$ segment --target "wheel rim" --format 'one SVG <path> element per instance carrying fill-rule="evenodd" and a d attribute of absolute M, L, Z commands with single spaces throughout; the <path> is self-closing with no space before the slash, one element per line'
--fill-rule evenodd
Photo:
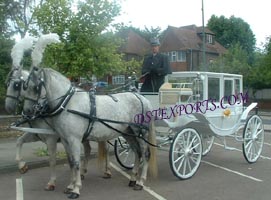
<path fill-rule="evenodd" d="M 244 137 L 243 148 L 243 152 L 245 157 L 247 161 L 251 163 L 256 162 L 260 155 L 262 151 L 264 139 L 264 131 L 262 123 L 262 121 L 259 116 L 255 115 L 254 115 L 250 117 L 245 127 L 243 137 Z"/>
<path fill-rule="evenodd" d="M 193 176 L 197 170 L 200 164 L 201 160 L 202 152 L 202 148 L 201 139 L 199 135 L 196 130 L 188 128 L 183 130 L 177 135 L 172 144 L 171 149 L 172 147 L 171 154 L 171 166 L 176 176 L 182 179 L 187 179 Z"/>
<path fill-rule="evenodd" d="M 203 156 L 207 155 L 210 151 L 214 141 L 214 136 L 209 135 L 205 135 L 207 136 L 202 137 L 202 149 L 203 147 L 202 156 Z"/>
<path fill-rule="evenodd" d="M 119 140 L 117 140 L 115 148 L 116 157 L 121 166 L 125 167 L 123 168 L 132 169 L 134 167 L 135 157 L 135 155 L 133 151 L 130 147 L 126 140 L 124 138 L 120 137 Z"/>

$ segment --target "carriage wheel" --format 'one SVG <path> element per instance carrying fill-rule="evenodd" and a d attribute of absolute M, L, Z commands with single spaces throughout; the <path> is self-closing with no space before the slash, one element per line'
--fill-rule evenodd
<path fill-rule="evenodd" d="M 204 136 L 206 135 L 202 136 L 202 146 L 203 150 L 202 152 L 202 156 L 206 156 L 210 151 L 214 142 L 214 138 L 216 137 L 209 135 Z"/>
<path fill-rule="evenodd" d="M 243 154 L 248 163 L 252 163 L 256 162 L 260 155 L 262 151 L 264 140 L 264 130 L 261 118 L 257 115 L 252 115 L 247 121 L 247 122 L 243 131 L 243 142 L 242 146 L 243 150 Z"/>
<path fill-rule="evenodd" d="M 116 141 L 115 139 L 114 150 L 115 156 L 119 164 L 123 167 L 127 169 L 132 169 L 134 166 L 135 159 L 135 155 L 133 151 L 130 147 L 126 140 L 122 137 L 119 137 Z"/>
<path fill-rule="evenodd" d="M 179 178 L 180 179 L 187 179 L 192 177 L 196 172 L 200 164 L 202 155 L 202 147 L 201 138 L 197 131 L 194 129 L 190 128 L 186 128 L 181 131 L 182 132 L 177 133 L 170 147 L 169 157 L 169 161 L 171 169 L 175 176 Z"/>

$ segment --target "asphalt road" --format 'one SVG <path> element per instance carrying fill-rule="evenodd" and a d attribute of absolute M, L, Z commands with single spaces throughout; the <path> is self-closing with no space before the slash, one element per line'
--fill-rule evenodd
<path fill-rule="evenodd" d="M 157 199 L 161 200 L 165 199 L 170 200 L 264 200 L 270 200 L 271 192 L 270 188 L 271 182 L 271 133 L 266 131 L 265 140 L 262 156 L 255 164 L 248 164 L 244 158 L 241 149 L 241 143 L 229 139 L 228 144 L 238 149 L 233 151 L 225 150 L 220 141 L 216 139 L 211 151 L 202 161 L 197 173 L 190 180 L 181 181 L 174 176 L 170 169 L 169 165 L 168 152 L 163 151 L 159 151 L 158 156 L 159 177 L 156 179 L 148 179 L 145 190 L 141 191 L 135 191 L 128 187 L 128 181 L 127 177 L 130 171 L 123 170 L 118 164 L 113 156 L 111 156 L 112 170 L 113 175 L 111 179 L 102 179 L 101 172 L 97 169 L 96 160 L 92 158 L 89 168 L 89 172 L 83 182 L 83 186 L 79 200 L 103 200 L 107 199 L 114 200 L 125 200 L 129 199 L 138 200 L 152 200 Z M 55 191 L 51 192 L 44 191 L 43 189 L 47 182 L 49 177 L 49 168 L 45 167 L 31 170 L 26 174 L 22 175 L 16 172 L 0 174 L 0 200 L 55 200 L 67 199 L 63 191 L 69 180 L 69 170 L 68 165 L 57 165 L 57 186 Z M 24 197 L 23 199 L 19 199 L 19 197 Z"/>

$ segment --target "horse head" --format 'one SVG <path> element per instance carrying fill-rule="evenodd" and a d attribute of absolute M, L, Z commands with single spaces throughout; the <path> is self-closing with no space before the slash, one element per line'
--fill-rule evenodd
<path fill-rule="evenodd" d="M 34 41 L 35 41 L 35 38 L 31 37 L 26 37 L 14 45 L 11 52 L 12 61 L 13 61 L 11 70 L 8 74 L 6 81 L 6 86 L 7 90 L 6 91 L 5 108 L 8 113 L 15 113 L 19 103 L 22 101 L 22 94 L 23 90 L 22 87 L 24 83 L 24 82 L 27 78 L 29 72 L 22 70 L 21 61 L 23 57 L 25 51 L 31 49 Z"/>
<path fill-rule="evenodd" d="M 29 76 L 28 77 L 23 86 L 24 92 L 24 103 L 23 110 L 24 114 L 31 115 L 35 112 L 33 111 L 38 107 L 34 107 L 41 104 L 45 101 L 43 98 L 45 95 L 45 91 L 43 77 L 43 69 L 39 67 L 40 64 L 42 60 L 43 54 L 44 51 L 47 45 L 53 43 L 58 43 L 60 42 L 59 37 L 57 34 L 51 33 L 53 34 L 49 34 L 43 35 L 39 38 L 31 55 L 32 59 L 32 65 Z"/>

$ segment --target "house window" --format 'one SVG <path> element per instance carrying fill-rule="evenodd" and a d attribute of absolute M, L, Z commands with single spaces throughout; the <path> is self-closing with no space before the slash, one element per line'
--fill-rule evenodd
<path fill-rule="evenodd" d="M 114 85 L 118 85 L 126 83 L 125 82 L 125 76 L 123 75 L 116 75 L 118 76 L 113 76 L 112 80 L 112 84 Z"/>
<path fill-rule="evenodd" d="M 206 37 L 206 39 L 209 44 L 213 44 L 213 36 L 209 34 L 207 34 Z"/>
<path fill-rule="evenodd" d="M 184 51 L 178 51 L 177 54 L 177 61 L 180 62 L 186 62 L 186 52 Z"/>
<path fill-rule="evenodd" d="M 168 55 L 170 63 L 171 62 L 186 62 L 186 52 L 184 51 L 173 51 L 165 53 Z"/>
<path fill-rule="evenodd" d="M 177 54 L 176 56 L 177 52 L 176 51 L 172 51 L 171 54 L 171 62 L 176 62 L 177 58 Z"/>

